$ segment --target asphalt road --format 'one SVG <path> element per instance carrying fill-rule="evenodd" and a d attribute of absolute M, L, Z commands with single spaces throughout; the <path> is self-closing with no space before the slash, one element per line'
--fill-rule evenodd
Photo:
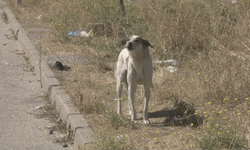
<path fill-rule="evenodd" d="M 53 139 L 55 138 L 55 135 L 48 134 L 46 128 L 53 125 L 50 121 L 36 117 L 35 112 L 38 111 L 36 107 L 44 103 L 46 101 L 41 97 L 44 97 L 45 93 L 43 93 L 41 89 L 40 84 L 30 70 L 27 63 L 24 58 L 22 49 L 16 40 L 14 40 L 13 36 L 10 30 L 10 26 L 8 24 L 4 23 L 2 18 L 0 16 L 0 150 L 64 150 L 70 148 L 63 148 L 61 144 L 53 143 Z"/>

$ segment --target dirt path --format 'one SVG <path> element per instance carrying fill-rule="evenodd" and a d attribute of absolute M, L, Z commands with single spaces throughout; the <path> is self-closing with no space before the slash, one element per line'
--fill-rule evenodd
<path fill-rule="evenodd" d="M 40 84 L 30 70 L 23 56 L 23 52 L 20 46 L 16 40 L 15 42 L 13 35 L 10 30 L 10 26 L 4 23 L 2 18 L 0 16 L 0 86 L 0 132 L 0 150 L 13 150 L 11 149 L 19 150 L 57 150 L 70 149 L 68 148 L 63 148 L 61 144 L 57 144 L 53 143 L 53 139 L 55 138 L 56 134 L 49 134 L 46 128 L 54 125 L 49 121 L 44 119 L 38 118 L 34 115 L 38 111 L 36 107 L 44 103 L 44 94 L 40 88 Z"/>

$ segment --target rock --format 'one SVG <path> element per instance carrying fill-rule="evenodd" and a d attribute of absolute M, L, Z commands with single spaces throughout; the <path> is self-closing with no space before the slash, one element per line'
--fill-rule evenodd
<path fill-rule="evenodd" d="M 64 143 L 63 146 L 64 147 L 68 147 L 68 144 Z"/>
<path fill-rule="evenodd" d="M 53 129 L 49 129 L 49 134 L 53 134 Z"/>

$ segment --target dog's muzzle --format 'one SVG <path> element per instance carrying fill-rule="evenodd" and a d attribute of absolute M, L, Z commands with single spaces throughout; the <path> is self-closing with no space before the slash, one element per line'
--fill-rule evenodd
<path fill-rule="evenodd" d="M 133 44 L 130 42 L 128 42 L 127 47 L 128 50 L 133 50 Z"/>

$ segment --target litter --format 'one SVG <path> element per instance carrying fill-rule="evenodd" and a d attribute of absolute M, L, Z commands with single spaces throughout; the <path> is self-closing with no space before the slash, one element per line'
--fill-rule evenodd
<path fill-rule="evenodd" d="M 239 2 L 236 0 L 232 0 L 232 4 L 237 4 Z"/>
<path fill-rule="evenodd" d="M 81 31 L 80 33 L 80 37 L 92 37 L 93 35 L 93 31 L 92 28 L 89 32 L 85 31 Z"/>
<path fill-rule="evenodd" d="M 177 62 L 177 60 L 173 59 L 169 59 L 171 60 L 158 61 L 154 61 L 155 64 L 166 64 L 166 62 L 169 66 L 165 69 L 171 73 L 178 71 L 177 70 L 177 66 L 176 68 Z"/>
<path fill-rule="evenodd" d="M 43 105 L 40 105 L 36 107 L 36 111 L 37 110 L 41 108 L 43 108 Z"/>
<path fill-rule="evenodd" d="M 69 36 L 78 37 L 92 37 L 93 35 L 93 31 L 92 28 L 89 32 L 84 30 L 82 31 L 77 30 L 74 32 L 70 31 L 66 34 Z"/>
<path fill-rule="evenodd" d="M 167 70 L 172 73 L 177 71 L 177 67 L 172 66 L 168 66 L 170 67 L 167 67 Z"/>
<path fill-rule="evenodd" d="M 81 31 L 80 33 L 80 37 L 89 37 L 89 36 L 87 32 L 88 31 Z"/>
<path fill-rule="evenodd" d="M 63 65 L 61 62 L 57 61 L 56 62 L 56 63 L 50 67 L 53 69 L 62 71 L 65 70 L 65 71 L 70 70 L 70 67 L 66 66 L 68 65 Z"/>
<path fill-rule="evenodd" d="M 177 60 L 173 59 L 169 59 L 171 60 L 159 61 L 154 61 L 154 63 L 158 64 L 169 63 L 169 65 L 173 65 L 176 66 L 177 64 Z"/>
<path fill-rule="evenodd" d="M 60 116 L 56 121 L 56 122 L 60 122 L 61 120 Z"/>
<path fill-rule="evenodd" d="M 70 31 L 67 33 L 68 36 L 79 37 L 79 32 L 81 31 L 78 30 L 74 32 Z"/>
<path fill-rule="evenodd" d="M 119 101 L 117 100 L 119 99 L 116 98 L 112 99 L 112 101 Z"/>
<path fill-rule="evenodd" d="M 123 135 L 119 135 L 121 136 L 117 136 L 116 141 L 122 140 L 123 139 Z"/>

